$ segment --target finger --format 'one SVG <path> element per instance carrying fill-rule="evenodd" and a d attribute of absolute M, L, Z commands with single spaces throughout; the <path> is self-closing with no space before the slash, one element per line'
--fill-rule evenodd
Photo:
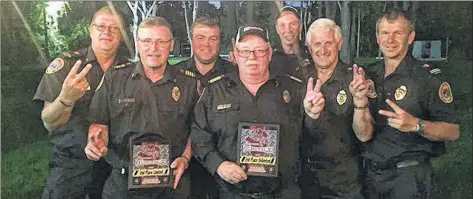
<path fill-rule="evenodd" d="M 233 38 L 231 39 L 232 43 L 232 47 L 234 47 L 236 42 L 235 43 L 235 38 Z"/>
<path fill-rule="evenodd" d="M 72 78 L 76 76 L 77 74 L 78 68 L 79 68 L 81 64 L 81 60 L 77 60 L 73 67 L 71 69 L 66 78 Z"/>
<path fill-rule="evenodd" d="M 386 99 L 386 103 L 397 113 L 403 110 L 404 109 L 402 109 L 396 104 L 390 100 L 388 99 Z"/>
<path fill-rule="evenodd" d="M 306 97 L 310 96 L 312 93 L 314 85 L 313 84 L 313 79 L 314 78 L 310 77 L 307 84 L 306 91 Z"/>
<path fill-rule="evenodd" d="M 77 80 L 81 80 L 85 78 L 85 77 L 92 67 L 92 65 L 91 64 L 87 64 L 84 68 L 76 77 Z"/>
<path fill-rule="evenodd" d="M 316 84 L 313 91 L 316 93 L 320 92 L 320 91 L 322 84 L 320 79 L 317 79 Z"/>
<path fill-rule="evenodd" d="M 246 174 L 242 168 L 238 166 L 237 165 L 235 170 L 234 170 L 238 177 L 237 179 L 240 181 L 246 180 L 247 179 L 247 175 Z"/>
<path fill-rule="evenodd" d="M 359 91 L 365 88 L 367 88 L 366 84 L 363 83 L 365 82 L 361 80 L 357 82 L 353 85 L 353 88 L 356 90 L 354 91 Z"/>
<path fill-rule="evenodd" d="M 174 189 L 176 189 L 178 185 L 180 180 L 183 173 L 183 169 L 179 168 L 178 168 L 175 175 L 174 186 L 173 184 Z"/>
<path fill-rule="evenodd" d="M 390 123 L 400 126 L 402 123 L 403 122 L 399 119 L 395 118 L 388 118 L 388 123 Z"/>
<path fill-rule="evenodd" d="M 398 117 L 396 113 L 389 111 L 383 110 L 379 110 L 379 114 L 389 117 L 397 118 Z"/>
<path fill-rule="evenodd" d="M 102 156 L 102 155 L 98 149 L 94 146 L 89 145 L 89 146 L 86 147 L 85 150 L 86 155 L 90 158 L 89 159 L 96 161 L 100 159 Z"/>
<path fill-rule="evenodd" d="M 353 80 L 357 79 L 358 73 L 359 75 L 358 67 L 355 63 L 353 66 Z"/>
<path fill-rule="evenodd" d="M 365 79 L 365 72 L 363 68 L 361 67 L 358 68 L 358 72 L 360 75 L 360 79 L 366 80 Z"/>

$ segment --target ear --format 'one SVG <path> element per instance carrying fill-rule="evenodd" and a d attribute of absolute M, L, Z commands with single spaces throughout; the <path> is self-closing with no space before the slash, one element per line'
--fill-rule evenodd
<path fill-rule="evenodd" d="M 272 58 L 272 56 L 273 50 L 269 44 L 268 42 L 269 47 L 268 51 L 269 55 L 268 53 L 269 57 L 269 60 L 273 59 Z"/>
<path fill-rule="evenodd" d="M 415 31 L 412 31 L 409 36 L 408 41 L 409 46 L 411 43 L 412 45 L 413 40 L 414 42 L 415 35 Z"/>
<path fill-rule="evenodd" d="M 174 48 L 174 39 L 171 40 L 170 52 L 172 52 Z"/>
<path fill-rule="evenodd" d="M 342 47 L 343 43 L 343 39 L 340 39 L 340 40 L 337 45 L 338 45 L 338 50 L 340 51 Z"/>
<path fill-rule="evenodd" d="M 379 36 L 377 30 L 375 36 L 376 34 L 376 41 L 379 46 L 381 43 L 379 40 Z"/>

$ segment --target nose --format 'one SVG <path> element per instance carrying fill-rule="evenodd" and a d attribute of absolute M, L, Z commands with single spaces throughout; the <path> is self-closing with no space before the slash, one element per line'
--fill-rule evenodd
<path fill-rule="evenodd" d="M 250 53 L 248 59 L 255 59 L 256 57 L 255 52 L 257 51 L 250 51 Z"/>
<path fill-rule="evenodd" d="M 321 54 L 324 55 L 325 55 L 325 54 L 327 51 L 326 47 L 324 44 L 320 49 Z"/>
<path fill-rule="evenodd" d="M 395 41 L 395 34 L 393 33 L 394 34 L 389 34 L 388 37 L 388 41 L 390 42 Z"/>
<path fill-rule="evenodd" d="M 159 43 L 156 41 L 154 41 L 150 47 L 150 49 L 157 50 L 159 47 Z"/>

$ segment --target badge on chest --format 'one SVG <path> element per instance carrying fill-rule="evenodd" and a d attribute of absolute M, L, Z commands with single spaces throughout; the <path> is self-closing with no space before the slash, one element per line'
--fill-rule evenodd
<path fill-rule="evenodd" d="M 238 163 L 246 173 L 247 175 L 255 176 L 278 177 L 278 171 L 279 133 L 280 129 L 279 125 L 271 124 L 241 123 L 240 122 L 238 132 L 237 153 Z"/>
<path fill-rule="evenodd" d="M 129 157 L 128 188 L 129 189 L 159 187 L 168 187 L 172 185 L 172 169 L 170 168 L 171 146 L 169 143 L 161 142 L 159 138 L 151 136 L 143 136 L 139 138 L 130 138 Z"/>

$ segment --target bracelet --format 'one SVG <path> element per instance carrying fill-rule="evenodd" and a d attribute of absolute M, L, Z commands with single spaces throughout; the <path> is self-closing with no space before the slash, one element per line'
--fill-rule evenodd
<path fill-rule="evenodd" d="M 358 110 L 360 110 L 365 109 L 369 107 L 369 103 L 365 104 L 367 105 L 361 106 L 356 106 L 354 103 L 354 108 Z"/>
<path fill-rule="evenodd" d="M 72 104 L 66 104 L 59 96 L 58 98 L 60 103 L 65 106 L 70 107 L 74 105 Z"/>
<path fill-rule="evenodd" d="M 179 156 L 185 159 L 186 159 L 187 163 L 190 161 L 188 157 L 187 159 L 187 157 L 183 155 Z"/>

